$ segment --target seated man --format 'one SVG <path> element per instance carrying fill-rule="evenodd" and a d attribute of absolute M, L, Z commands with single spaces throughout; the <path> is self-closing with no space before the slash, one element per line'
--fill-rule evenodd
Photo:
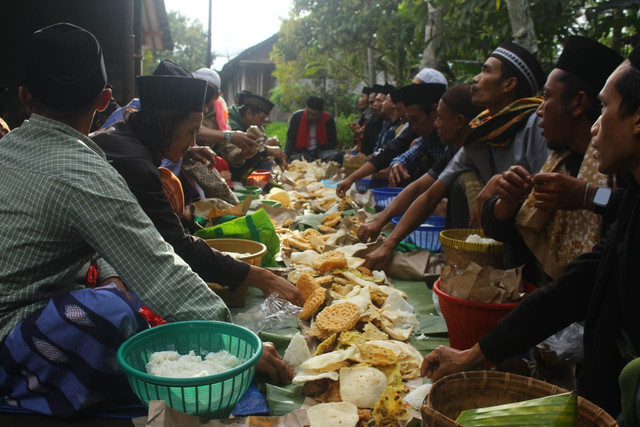
<path fill-rule="evenodd" d="M 470 122 L 472 130 L 467 136 L 464 146 L 458 151 L 428 190 L 414 201 L 383 245 L 389 252 L 408 234 L 428 218 L 446 194 L 448 188 L 459 178 L 464 178 L 471 190 L 482 182 L 488 183 L 494 175 L 505 171 L 514 164 L 525 165 L 528 170 L 537 172 L 548 156 L 549 151 L 541 135 L 534 112 L 542 100 L 538 98 L 531 98 L 542 86 L 544 74 L 536 58 L 528 51 L 515 43 L 505 42 L 496 49 L 484 63 L 481 73 L 474 77 L 472 89 L 472 102 L 476 105 L 487 109 Z M 372 269 L 384 269 L 390 257 L 379 257 L 375 261 L 371 260 L 364 265 Z M 464 172 L 474 172 L 471 178 Z M 475 206 L 468 206 L 472 212 Z"/>
<path fill-rule="evenodd" d="M 403 215 L 412 202 L 428 189 L 436 180 L 441 172 L 462 145 L 470 130 L 469 122 L 482 110 L 471 103 L 471 85 L 461 84 L 452 87 L 443 94 L 438 104 L 435 124 L 441 143 L 446 145 L 445 156 L 438 162 L 424 175 L 409 185 L 381 212 L 376 215 L 371 222 L 362 225 L 358 230 L 357 234 L 361 241 L 366 243 L 370 240 L 375 240 L 384 226 L 394 217 Z M 447 217 L 450 217 L 453 210 L 462 210 L 461 206 L 454 208 L 451 200 L 447 205 Z M 367 258 L 373 259 L 376 255 L 375 250 Z M 381 251 L 387 257 L 391 252 Z"/>
<path fill-rule="evenodd" d="M 395 106 L 394 102 L 390 94 L 396 89 L 394 87 L 392 91 L 385 95 L 381 106 L 382 116 L 384 120 L 382 128 L 378 136 L 378 139 L 374 148 L 374 152 L 378 152 L 389 142 L 396 138 L 398 131 L 402 125 L 402 121 Z"/>
<path fill-rule="evenodd" d="M 314 96 L 308 96 L 305 109 L 296 111 L 290 118 L 286 144 L 284 150 L 289 162 L 303 158 L 309 161 L 320 159 L 324 161 L 333 161 L 342 162 L 342 153 L 337 150 L 337 137 L 335 121 L 324 109 L 324 99 Z"/>
<path fill-rule="evenodd" d="M 366 177 L 389 167 L 394 158 L 408 150 L 410 146 L 417 136 L 410 126 L 402 128 L 395 139 L 387 144 L 367 162 L 361 167 L 338 184 L 336 192 L 339 197 L 343 197 L 355 181 Z M 439 83 L 447 86 L 446 78 L 437 70 L 429 68 L 425 68 L 418 73 L 412 82 L 418 84 L 425 83 Z M 400 101 L 394 101 L 396 104 L 402 100 L 405 91 L 411 91 L 411 85 L 400 88 L 401 92 L 396 94 Z"/>
<path fill-rule="evenodd" d="M 498 181 L 498 195 L 488 200 L 483 208 L 482 223 L 484 231 L 489 237 L 508 243 L 509 255 L 514 260 L 504 265 L 509 268 L 525 264 L 524 279 L 539 286 L 561 275 L 567 264 L 581 254 L 589 251 L 600 240 L 602 229 L 601 217 L 588 210 L 597 187 L 610 185 L 610 177 L 598 173 L 590 131 L 601 110 L 597 96 L 608 77 L 623 60 L 620 55 L 598 42 L 580 36 L 570 36 L 553 71 L 549 75 L 543 91 L 545 99 L 537 110 L 543 135 L 551 153 L 539 173 L 534 176 L 522 165 L 511 166 Z M 595 63 L 591 60 L 595 57 L 599 60 Z"/>
<path fill-rule="evenodd" d="M 247 132 L 251 126 L 256 127 L 256 140 L 259 144 L 259 149 L 256 154 L 239 165 L 235 163 L 231 165 L 232 176 L 234 180 L 243 182 L 253 170 L 269 156 L 276 159 L 277 162 L 286 167 L 286 156 L 280 147 L 278 141 L 267 140 L 264 131 L 264 123 L 275 105 L 267 99 L 258 95 L 247 92 L 242 97 L 243 105 L 233 105 L 229 110 L 229 123 L 232 130 L 237 131 Z M 275 142 L 275 146 L 271 145 Z"/>
<path fill-rule="evenodd" d="M 361 113 L 357 122 L 350 122 L 349 126 L 354 134 L 354 146 L 351 151 L 360 151 L 361 144 L 365 125 L 372 115 L 372 111 L 369 107 L 369 96 L 372 92 L 373 88 L 366 86 L 364 86 L 358 99 L 356 104 L 357 110 Z"/>
<path fill-rule="evenodd" d="M 122 281 L 153 310 L 170 322 L 184 320 L 230 320 L 229 310 L 222 301 L 165 242 L 115 169 L 108 164 L 103 153 L 87 135 L 96 109 L 104 109 L 111 98 L 111 89 L 105 89 L 107 79 L 100 45 L 92 34 L 76 26 L 62 23 L 35 32 L 25 56 L 25 86 L 19 88 L 20 99 L 33 113 L 28 121 L 5 137 L 0 145 L 0 199 L 4 207 L 0 212 L 0 246 L 2 265 L 0 271 L 0 388 L 5 402 L 31 411 L 58 416 L 69 416 L 128 390 L 128 380 L 114 363 L 119 345 L 133 334 L 148 327 L 134 299 L 125 293 Z M 98 283 L 104 285 L 93 290 L 74 280 L 88 262 L 98 256 L 107 261 L 99 271 Z M 267 371 L 276 368 L 286 381 L 292 374 L 270 345 L 257 370 Z"/>
<path fill-rule="evenodd" d="M 638 223 L 640 216 L 640 45 L 637 45 L 630 55 L 611 75 L 599 95 L 603 106 L 601 115 L 592 127 L 599 172 L 605 174 L 632 173 L 634 180 L 624 192 L 617 221 L 612 224 L 607 235 L 591 252 L 581 255 L 568 265 L 564 273 L 558 279 L 528 295 L 509 315 L 501 320 L 495 329 L 484 336 L 470 349 L 461 351 L 446 347 L 439 347 L 424 358 L 420 373 L 434 381 L 448 374 L 473 368 L 489 361 L 495 362 L 526 351 L 549 336 L 573 322 L 584 321 L 584 357 L 578 380 L 578 394 L 604 409 L 615 418 L 621 413 L 621 395 L 618 380 L 624 366 L 635 360 L 640 352 L 640 321 L 638 314 L 640 264 L 637 259 L 640 248 L 640 239 Z M 637 373 L 633 386 L 629 387 L 626 371 L 623 377 L 625 398 L 623 418 L 633 425 L 638 422 L 635 410 L 638 398 Z"/>

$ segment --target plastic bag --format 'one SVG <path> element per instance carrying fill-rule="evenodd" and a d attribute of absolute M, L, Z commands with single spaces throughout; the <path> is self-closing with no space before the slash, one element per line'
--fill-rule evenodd
<path fill-rule="evenodd" d="M 279 294 L 275 293 L 268 296 L 260 306 L 255 306 L 245 312 L 235 316 L 234 323 L 247 328 L 257 334 L 262 331 L 269 331 L 298 326 L 297 321 L 301 308 L 285 300 L 277 298 Z"/>
<path fill-rule="evenodd" d="M 579 323 L 573 323 L 564 329 L 547 338 L 544 342 L 552 350 L 556 353 L 559 359 L 572 359 L 579 362 L 582 361 L 584 353 L 583 337 L 584 333 L 584 326 Z"/>
<path fill-rule="evenodd" d="M 267 248 L 267 253 L 262 257 L 261 267 L 278 267 L 280 266 L 274 258 L 280 250 L 280 241 L 276 233 L 275 228 L 264 208 L 253 213 L 212 227 L 205 228 L 196 232 L 195 236 L 205 239 L 226 238 L 236 238 L 256 241 L 264 244 Z"/>

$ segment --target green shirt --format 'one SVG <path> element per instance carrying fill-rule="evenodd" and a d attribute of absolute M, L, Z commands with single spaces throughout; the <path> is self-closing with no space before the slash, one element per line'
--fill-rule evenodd
<path fill-rule="evenodd" d="M 229 311 L 222 301 L 189 267 L 162 238 L 143 211 L 118 172 L 108 164 L 102 151 L 93 141 L 67 125 L 34 114 L 23 125 L 0 140 L 0 275 L 0 341 L 23 319 L 46 305 L 52 295 L 81 288 L 82 284 L 73 283 L 75 274 L 97 253 L 109 263 L 128 287 L 150 308 L 168 321 L 200 319 L 230 320 Z"/>

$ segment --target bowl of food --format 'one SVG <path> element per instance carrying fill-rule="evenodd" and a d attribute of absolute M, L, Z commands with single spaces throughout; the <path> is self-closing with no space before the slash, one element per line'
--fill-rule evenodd
<path fill-rule="evenodd" d="M 247 389 L 253 377 L 256 364 L 262 353 L 262 344 L 257 335 L 245 328 L 233 324 L 214 321 L 187 321 L 166 324 L 143 331 L 131 337 L 120 346 L 117 353 L 117 363 L 125 374 L 134 392 L 146 406 L 152 400 L 163 400 L 171 407 L 188 414 L 210 419 L 227 418 L 235 405 Z"/>

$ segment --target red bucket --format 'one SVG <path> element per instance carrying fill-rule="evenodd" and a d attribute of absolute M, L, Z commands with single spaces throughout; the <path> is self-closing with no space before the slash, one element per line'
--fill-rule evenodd
<path fill-rule="evenodd" d="M 433 290 L 438 298 L 439 306 L 446 323 L 451 347 L 461 350 L 470 348 L 477 343 L 480 337 L 494 329 L 500 319 L 506 316 L 518 303 L 481 303 L 457 298 L 443 292 L 439 287 L 440 278 L 434 283 Z M 536 289 L 533 285 L 526 283 L 525 288 L 527 294 Z"/>

